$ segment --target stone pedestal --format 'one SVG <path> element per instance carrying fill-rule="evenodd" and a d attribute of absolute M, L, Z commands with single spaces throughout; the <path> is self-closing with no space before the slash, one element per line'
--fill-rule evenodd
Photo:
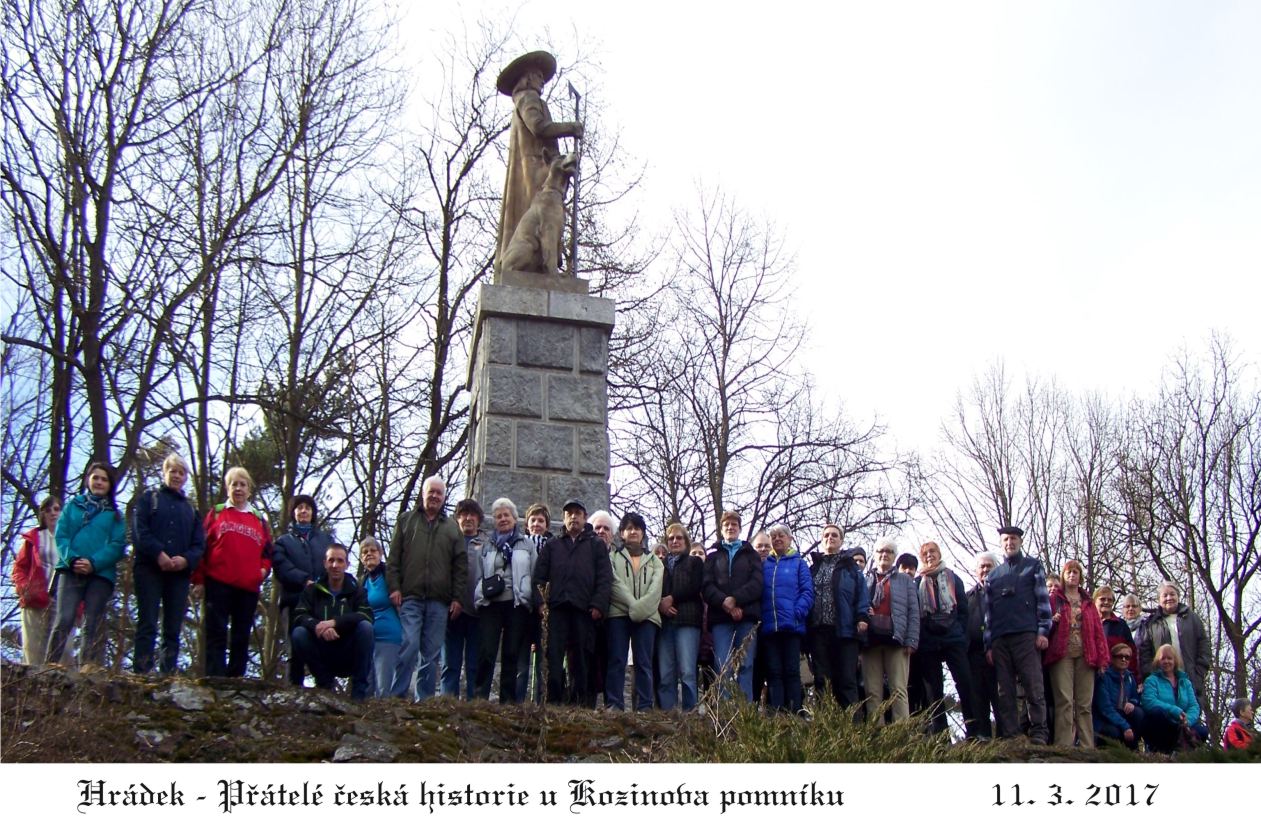
<path fill-rule="evenodd" d="M 514 500 L 522 516 L 530 503 L 543 502 L 557 521 L 566 498 L 579 498 L 590 512 L 609 506 L 608 404 L 607 389 L 608 340 L 616 317 L 612 300 L 588 296 L 586 282 L 570 277 L 555 278 L 505 271 L 496 284 L 483 286 L 476 318 L 471 361 L 472 401 L 471 408 L 469 494 L 490 513 L 490 502 L 504 495 Z"/>

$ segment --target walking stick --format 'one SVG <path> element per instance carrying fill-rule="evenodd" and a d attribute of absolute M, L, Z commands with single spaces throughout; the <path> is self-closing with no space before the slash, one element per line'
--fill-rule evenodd
<path fill-rule="evenodd" d="M 573 186 L 568 263 L 569 272 L 576 278 L 577 274 L 577 229 L 579 198 L 581 153 L 582 138 L 575 138 L 574 153 L 577 159 L 577 164 L 572 180 Z M 581 96 L 571 82 L 567 82 L 568 90 L 574 101 L 575 122 L 581 123 L 581 114 L 580 110 Z"/>

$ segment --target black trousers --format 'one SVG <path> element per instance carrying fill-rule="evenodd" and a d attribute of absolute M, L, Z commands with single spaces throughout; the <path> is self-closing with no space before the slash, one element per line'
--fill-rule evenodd
<path fill-rule="evenodd" d="M 522 607 L 518 607 L 510 600 L 493 602 L 479 609 L 477 614 L 479 639 L 474 697 L 489 699 L 497 657 L 500 661 L 499 703 L 511 703 L 516 701 L 519 654 L 521 646 L 528 630 L 529 611 Z"/>
<path fill-rule="evenodd" d="M 590 680 L 596 649 L 595 624 L 588 610 L 566 605 L 558 605 L 550 608 L 548 623 L 548 703 L 560 703 L 565 697 L 565 676 L 564 667 L 567 648 L 572 644 L 572 664 L 571 684 L 574 688 L 573 703 L 593 709 L 595 705 L 594 685 Z"/>
<path fill-rule="evenodd" d="M 1024 688 L 1029 720 L 1029 737 L 1036 742 L 1047 743 L 1049 736 L 1041 656 L 1035 645 L 1038 634 L 1033 631 L 1006 635 L 993 639 L 991 646 L 998 690 L 998 733 L 1000 737 L 1013 737 L 1021 732 L 1017 711 L 1017 680 Z"/>
<path fill-rule="evenodd" d="M 843 706 L 853 706 L 860 701 L 858 681 L 859 651 L 860 647 L 857 638 L 843 639 L 837 636 L 832 625 L 813 627 L 810 632 L 810 643 L 816 678 L 816 692 L 830 691 L 836 702 Z"/>
<path fill-rule="evenodd" d="M 165 572 L 150 563 L 136 563 L 134 567 L 134 585 L 137 604 L 137 624 L 133 657 L 133 670 L 137 673 L 147 673 L 153 669 L 155 643 L 157 638 L 159 613 L 161 617 L 162 638 L 160 668 L 162 674 L 171 674 L 177 670 L 181 630 L 186 612 L 190 580 L 188 571 Z"/>
<path fill-rule="evenodd" d="M 966 641 L 933 650 L 920 649 L 921 673 L 925 701 L 934 708 L 931 727 L 933 732 L 942 732 L 947 730 L 947 716 L 941 703 L 944 697 L 944 682 L 943 665 L 949 668 L 955 685 L 968 734 L 973 734 L 974 726 L 971 722 L 974 718 L 972 680 L 967 654 Z"/>
<path fill-rule="evenodd" d="M 996 719 L 997 687 L 995 670 L 986 660 L 985 651 L 982 649 L 969 651 L 968 659 L 972 680 L 972 707 L 968 736 L 973 737 L 982 737 L 989 738 L 993 736 L 993 726 L 991 720 L 991 711 L 994 710 Z"/>
<path fill-rule="evenodd" d="M 258 591 L 243 590 L 207 577 L 205 584 L 206 616 L 205 626 L 206 676 L 240 677 L 245 675 L 248 657 L 249 642 L 259 598 Z"/>

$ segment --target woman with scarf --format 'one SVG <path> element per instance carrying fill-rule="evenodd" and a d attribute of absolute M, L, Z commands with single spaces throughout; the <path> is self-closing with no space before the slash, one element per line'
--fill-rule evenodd
<path fill-rule="evenodd" d="M 1087 591 L 1082 588 L 1083 570 L 1079 562 L 1071 560 L 1065 563 L 1061 571 L 1062 589 L 1051 596 L 1051 605 L 1054 619 L 1048 647 L 1044 654 L 1044 667 L 1048 669 L 1054 705 L 1054 720 L 1053 738 L 1056 746 L 1073 747 L 1075 739 L 1083 747 L 1094 748 L 1093 698 L 1096 674 L 1108 668 L 1111 658 L 1100 617 Z"/>
<path fill-rule="evenodd" d="M 1142 676 L 1139 669 L 1137 646 L 1127 622 L 1113 611 L 1117 596 L 1110 586 L 1104 585 L 1097 588 L 1093 595 L 1093 600 L 1102 623 L 1107 647 L 1110 651 L 1118 644 L 1127 644 L 1130 648 L 1130 658 L 1128 666 L 1136 680 L 1141 680 Z"/>
<path fill-rule="evenodd" d="M 103 657 L 103 618 L 114 589 L 117 564 L 124 554 L 126 545 L 126 524 L 114 501 L 115 481 L 113 469 L 105 463 L 95 462 L 88 467 L 83 491 L 72 499 L 63 511 L 56 528 L 57 560 L 57 611 L 56 622 L 49 640 L 46 661 L 52 663 L 61 659 L 79 607 L 83 603 L 84 618 L 80 665 L 91 663 L 99 666 Z"/>
<path fill-rule="evenodd" d="M 816 696 L 828 690 L 841 706 L 853 706 L 859 702 L 857 673 L 859 661 L 859 636 L 867 631 L 869 606 L 868 595 L 861 571 L 852 558 L 852 553 L 840 551 L 844 531 L 837 524 L 826 524 L 819 539 L 822 551 L 812 553 L 810 569 L 815 596 L 808 618 L 808 641 L 816 678 Z"/>
<path fill-rule="evenodd" d="M 896 545 L 892 539 L 884 538 L 875 545 L 876 561 L 867 578 L 871 615 L 863 658 L 863 677 L 867 692 L 866 707 L 868 721 L 880 723 L 883 719 L 880 709 L 884 684 L 887 678 L 892 704 L 892 714 L 895 721 L 908 718 L 910 713 L 907 686 L 910 658 L 920 643 L 920 612 L 919 597 L 914 578 L 895 569 Z"/>
<path fill-rule="evenodd" d="M 607 632 L 608 659 L 604 689 L 606 707 L 625 710 L 624 700 L 628 646 L 633 650 L 634 666 L 634 708 L 638 711 L 652 709 L 654 702 L 653 674 L 652 670 L 654 646 L 661 619 L 658 609 L 661 602 L 664 566 L 659 557 L 645 549 L 646 523 L 638 513 L 630 512 L 624 515 L 618 527 L 623 546 L 611 553 L 612 585 Z"/>
<path fill-rule="evenodd" d="M 326 550 L 333 540 L 331 535 L 314 527 L 317 509 L 314 497 L 306 494 L 295 495 L 290 505 L 290 522 L 289 531 L 275 540 L 273 561 L 275 573 L 282 586 L 279 604 L 281 613 L 284 617 L 285 639 L 291 639 L 290 617 L 304 589 L 315 582 L 324 572 L 324 561 Z M 290 649 L 288 675 L 291 685 L 302 685 L 305 677 L 305 666 L 296 650 Z"/>
<path fill-rule="evenodd" d="M 397 609 L 390 600 L 385 574 L 384 549 L 374 537 L 366 537 L 360 542 L 359 551 L 360 559 L 359 580 L 366 593 L 368 603 L 374 614 L 373 622 L 374 640 L 371 692 L 373 696 L 383 697 L 388 695 L 396 667 L 402 639 L 401 624 Z"/>
<path fill-rule="evenodd" d="M 57 498 L 49 495 L 40 503 L 38 511 L 39 525 L 21 535 L 22 542 L 14 564 L 12 576 L 21 611 L 22 643 L 24 665 L 44 665 L 49 635 L 49 622 L 52 611 L 51 589 L 59 557 L 55 539 L 56 527 L 62 511 L 62 502 Z"/>
<path fill-rule="evenodd" d="M 972 698 L 972 677 L 968 661 L 968 602 L 966 590 L 960 578 L 944 566 L 939 544 L 929 541 L 921 546 L 917 581 L 922 613 L 919 651 L 924 697 L 932 715 L 931 731 L 940 733 L 948 730 L 944 702 L 943 665 L 950 669 L 969 736 L 976 736 Z"/>
<path fill-rule="evenodd" d="M 499 703 L 506 704 L 524 700 L 518 693 L 519 650 L 527 638 L 531 614 L 533 569 L 537 558 L 535 543 L 517 528 L 518 511 L 514 503 L 508 498 L 499 498 L 492 503 L 491 510 L 494 530 L 480 557 L 479 578 L 474 588 L 479 633 L 475 697 L 489 699 L 496 658 L 500 660 Z"/>
<path fill-rule="evenodd" d="M 1121 615 L 1131 633 L 1135 643 L 1138 643 L 1138 631 L 1145 617 L 1143 611 L 1141 599 L 1134 593 L 1125 595 L 1121 602 Z"/>

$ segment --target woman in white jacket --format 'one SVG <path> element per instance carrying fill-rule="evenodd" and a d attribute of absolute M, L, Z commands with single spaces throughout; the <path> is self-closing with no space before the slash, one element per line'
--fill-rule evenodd
<path fill-rule="evenodd" d="M 518 663 L 521 646 L 528 643 L 533 571 L 537 556 L 535 542 L 518 527 L 518 513 L 515 505 L 509 498 L 498 498 L 490 506 L 494 529 L 482 553 L 480 580 L 474 585 L 475 601 L 477 607 L 479 638 L 477 675 L 474 696 L 489 699 L 496 658 L 500 660 L 499 703 L 518 702 Z"/>

